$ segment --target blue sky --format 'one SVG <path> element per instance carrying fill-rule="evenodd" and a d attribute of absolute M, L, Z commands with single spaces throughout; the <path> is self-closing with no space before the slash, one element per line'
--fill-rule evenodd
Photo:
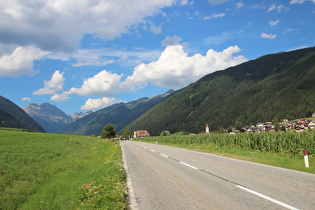
<path fill-rule="evenodd" d="M 69 114 L 99 109 L 120 102 L 128 102 L 143 97 L 149 97 L 166 92 L 170 89 L 180 89 L 208 74 L 268 54 L 315 46 L 315 0 L 267 0 L 263 1 L 241 0 L 87 0 L 40 0 L 36 1 L 0 0 L 0 94 L 22 107 L 30 103 L 51 103 Z"/>

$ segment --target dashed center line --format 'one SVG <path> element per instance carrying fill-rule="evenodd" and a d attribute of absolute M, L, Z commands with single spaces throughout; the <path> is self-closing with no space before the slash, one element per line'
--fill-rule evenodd
<path fill-rule="evenodd" d="M 298 210 L 298 209 L 294 207 L 277 200 L 262 194 L 255 191 L 249 189 L 245 187 L 238 185 L 235 186 L 243 190 L 260 197 L 270 201 L 284 207 L 288 209 L 294 210 Z"/>
<path fill-rule="evenodd" d="M 249 189 L 246 187 L 239 185 L 236 183 L 232 181 L 228 180 L 224 178 L 211 173 L 193 166 L 184 162 L 180 161 L 176 159 L 156 151 L 152 149 L 146 148 L 148 147 L 144 147 L 142 148 L 148 149 L 153 152 L 157 153 L 164 157 L 169 158 L 177 162 L 188 167 L 197 170 L 201 170 L 199 171 L 204 172 L 229 182 L 236 184 L 236 187 L 243 190 L 248 192 L 252 194 L 270 201 L 288 209 L 293 210 L 298 210 L 298 208 L 296 208 L 287 204 L 272 198 L 257 192 Z M 141 145 L 140 147 L 142 147 Z"/>
<path fill-rule="evenodd" d="M 168 156 L 164 154 L 161 153 L 160 155 L 164 157 L 168 158 Z"/>
<path fill-rule="evenodd" d="M 180 161 L 179 163 L 180 163 L 184 165 L 193 169 L 197 170 L 199 169 L 195 167 L 186 163 Z"/>

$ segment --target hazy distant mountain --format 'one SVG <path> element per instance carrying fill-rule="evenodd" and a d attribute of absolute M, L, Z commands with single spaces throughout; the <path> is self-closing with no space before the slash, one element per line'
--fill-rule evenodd
<path fill-rule="evenodd" d="M 45 130 L 33 119 L 23 110 L 18 106 L 9 100 L 1 96 L 0 97 L 0 127 L 4 127 L 19 128 L 28 129 L 39 132 L 45 132 Z"/>
<path fill-rule="evenodd" d="M 165 130 L 167 130 L 173 133 L 181 131 L 200 132 L 204 131 L 205 124 L 208 123 L 211 129 L 216 130 L 222 127 L 226 128 L 231 125 L 234 125 L 235 121 L 239 121 L 246 125 L 250 125 L 259 122 L 263 122 L 270 121 L 276 117 L 279 119 L 287 118 L 291 119 L 310 116 L 315 110 L 315 47 L 288 52 L 283 52 L 264 56 L 221 71 L 217 71 L 202 78 L 198 81 L 180 90 L 145 113 L 126 127 L 131 130 L 144 129 L 148 130 L 150 134 L 158 134 Z"/>
<path fill-rule="evenodd" d="M 74 121 L 74 119 L 55 106 L 48 103 L 44 103 L 40 105 L 33 103 L 23 107 L 23 110 L 37 122 L 49 133 L 59 133 L 61 130 Z"/>
<path fill-rule="evenodd" d="M 72 119 L 77 120 L 87 115 L 92 113 L 92 111 L 90 111 L 85 113 L 79 112 L 75 112 L 71 115 L 70 116 Z"/>
<path fill-rule="evenodd" d="M 121 103 L 115 104 L 92 113 L 74 122 L 68 126 L 62 131 L 63 133 L 80 134 L 87 135 L 96 134 L 100 134 L 104 126 L 109 123 L 113 124 L 117 132 L 121 131 L 124 127 L 132 121 L 136 119 L 146 111 L 162 101 L 174 92 L 172 89 L 164 94 L 155 96 L 151 98 L 146 98 L 148 97 L 143 98 L 127 103 Z"/>

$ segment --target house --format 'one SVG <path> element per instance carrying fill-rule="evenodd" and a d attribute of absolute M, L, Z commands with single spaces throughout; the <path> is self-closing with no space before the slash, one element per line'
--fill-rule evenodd
<path fill-rule="evenodd" d="M 314 114 L 313 112 L 312 117 L 315 117 L 315 113 Z"/>
<path fill-rule="evenodd" d="M 144 130 L 136 130 L 138 131 L 134 131 L 134 137 L 132 138 L 150 137 L 150 133 L 149 135 L 148 131 Z"/>
<path fill-rule="evenodd" d="M 256 127 L 261 128 L 264 126 L 264 123 L 258 123 L 257 122 Z"/>
<path fill-rule="evenodd" d="M 310 123 L 309 121 L 308 128 L 312 129 L 315 129 L 315 122 L 314 121 L 311 121 Z"/>
<path fill-rule="evenodd" d="M 299 126 L 298 125 L 295 129 L 296 132 L 302 132 L 304 128 L 302 128 Z"/>

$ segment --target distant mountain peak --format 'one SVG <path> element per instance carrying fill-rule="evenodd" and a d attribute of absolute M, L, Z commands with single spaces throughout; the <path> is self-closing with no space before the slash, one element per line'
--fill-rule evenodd
<path fill-rule="evenodd" d="M 32 103 L 24 107 L 23 108 L 24 111 L 43 127 L 47 132 L 52 133 L 57 133 L 59 132 L 65 127 L 76 120 L 81 118 L 93 112 L 81 113 L 76 112 L 69 116 L 61 110 L 58 107 L 47 102 L 45 102 L 40 105 L 36 104 L 37 103 Z"/>

